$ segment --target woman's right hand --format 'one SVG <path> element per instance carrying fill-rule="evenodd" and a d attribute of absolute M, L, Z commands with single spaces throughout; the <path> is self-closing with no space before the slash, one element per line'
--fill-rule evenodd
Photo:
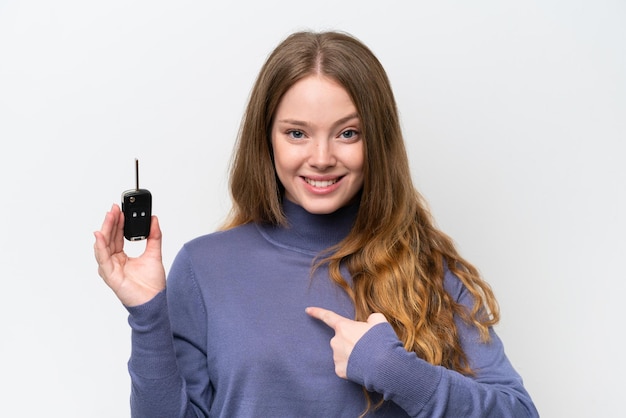
<path fill-rule="evenodd" d="M 149 301 L 165 288 L 165 271 L 162 260 L 161 246 L 162 236 L 157 217 L 152 215 L 150 233 L 147 239 L 145 251 L 138 257 L 134 258 L 128 257 L 124 250 L 124 238 L 123 234 L 124 216 L 119 206 L 115 203 L 106 215 L 100 231 L 94 232 L 95 239 L 94 250 L 96 260 L 98 264 L 98 273 L 126 307 L 138 306 Z"/>

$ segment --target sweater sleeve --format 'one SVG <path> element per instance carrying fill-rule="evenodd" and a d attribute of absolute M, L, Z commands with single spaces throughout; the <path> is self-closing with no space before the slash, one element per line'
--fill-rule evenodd
<path fill-rule="evenodd" d="M 492 329 L 490 343 L 481 342 L 477 329 L 457 321 L 460 338 L 471 365 L 476 374 L 472 377 L 464 376 L 455 371 L 432 365 L 420 358 L 413 352 L 406 351 L 389 323 L 377 324 L 357 342 L 349 359 L 347 374 L 349 379 L 366 387 L 368 391 L 380 393 L 387 400 L 391 400 L 406 411 L 410 417 L 538 417 L 538 413 L 518 374 L 514 369 L 505 354 L 502 342 Z M 472 302 L 469 293 L 455 276 L 449 273 L 447 279 L 458 301 L 466 305 Z"/>
<path fill-rule="evenodd" d="M 206 356 L 202 349 L 202 336 L 207 332 L 196 334 L 197 329 L 191 330 L 186 326 L 181 327 L 181 323 L 198 324 L 196 316 L 202 315 L 202 309 L 198 309 L 197 296 L 191 280 L 181 280 L 181 276 L 189 270 L 182 250 L 174 263 L 168 277 L 167 288 L 150 301 L 140 306 L 128 308 L 131 331 L 131 355 L 128 365 L 131 382 L 131 417 L 136 418 L 196 418 L 208 416 L 206 391 L 208 387 L 208 372 L 202 370 L 206 365 Z M 187 298 L 181 301 L 176 298 Z"/>

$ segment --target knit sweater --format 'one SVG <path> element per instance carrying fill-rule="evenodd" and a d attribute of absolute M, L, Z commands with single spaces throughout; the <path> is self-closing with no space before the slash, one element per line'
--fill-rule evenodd
<path fill-rule="evenodd" d="M 354 307 L 347 295 L 329 279 L 327 269 L 322 267 L 311 273 L 312 264 L 319 253 L 344 238 L 352 226 L 358 207 L 349 206 L 329 215 L 313 215 L 293 203 L 285 202 L 284 208 L 290 227 L 249 224 L 199 237 L 185 244 L 176 257 L 169 272 L 166 289 L 146 304 L 128 309 L 132 335 L 132 351 L 128 366 L 132 384 L 131 409 L 133 418 L 248 417 L 357 417 L 367 408 L 362 386 L 372 393 L 374 401 L 384 398 L 384 404 L 367 415 L 374 417 L 531 417 L 539 416 L 520 378 L 506 357 L 501 341 L 492 329 L 490 343 L 481 343 L 476 329 L 457 321 L 461 343 L 476 374 L 472 379 L 440 366 L 434 366 L 405 350 L 389 323 L 377 324 L 361 338 L 350 355 L 347 371 L 348 379 L 341 379 L 334 372 L 333 354 L 328 341 L 334 336 L 331 328 L 304 313 L 307 306 L 320 306 L 349 318 L 354 317 Z M 470 307 L 472 299 L 458 278 L 446 270 L 443 286 L 456 300 Z"/>

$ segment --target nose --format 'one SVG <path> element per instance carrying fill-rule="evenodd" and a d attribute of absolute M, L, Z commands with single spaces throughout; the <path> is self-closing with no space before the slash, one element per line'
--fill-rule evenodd
<path fill-rule="evenodd" d="M 336 163 L 336 158 L 334 154 L 333 149 L 332 142 L 323 138 L 322 140 L 318 140 L 312 141 L 310 149 L 309 161 L 309 165 L 319 170 L 324 170 L 330 167 L 333 167 Z"/>

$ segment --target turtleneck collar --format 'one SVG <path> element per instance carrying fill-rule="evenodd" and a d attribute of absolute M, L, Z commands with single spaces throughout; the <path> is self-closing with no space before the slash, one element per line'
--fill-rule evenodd
<path fill-rule="evenodd" d="M 261 234 L 269 241 L 279 246 L 289 249 L 312 254 L 316 254 L 338 243 L 347 236 L 355 221 L 359 206 L 358 201 L 329 214 L 320 215 L 307 212 L 304 208 L 284 198 L 283 203 L 283 210 L 289 225 L 285 227 L 270 225 L 258 225 Z"/>

